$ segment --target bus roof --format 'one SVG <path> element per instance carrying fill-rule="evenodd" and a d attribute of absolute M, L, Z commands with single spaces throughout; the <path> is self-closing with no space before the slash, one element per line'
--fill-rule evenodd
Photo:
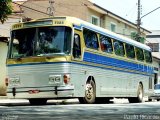
<path fill-rule="evenodd" d="M 63 16 L 56 16 L 58 17 L 45 18 L 34 20 L 33 21 L 33 22 L 36 21 L 48 20 L 59 19 L 63 19 L 69 22 L 75 26 L 75 28 L 80 29 L 84 28 L 83 27 L 94 31 L 107 36 L 117 40 L 122 41 L 124 42 L 140 48 L 144 49 L 148 51 L 151 51 L 151 48 L 150 47 L 146 45 L 131 39 L 115 33 L 103 28 L 97 26 L 85 21 L 75 17 Z"/>
<path fill-rule="evenodd" d="M 72 23 L 76 25 L 81 25 L 81 27 L 84 27 L 95 31 L 101 34 L 105 35 L 114 39 L 116 39 L 127 43 L 135 46 L 146 50 L 151 51 L 151 48 L 150 47 L 146 45 L 131 39 L 115 33 L 103 28 L 97 26 L 82 20 L 74 17 L 66 17 L 66 21 L 67 20 L 74 22 Z"/>
<path fill-rule="evenodd" d="M 107 36 L 112 38 L 115 39 L 122 41 L 135 46 L 146 50 L 151 51 L 151 48 L 150 47 L 146 45 L 131 39 L 115 33 L 103 28 L 97 26 L 87 22 L 78 18 L 74 17 L 70 17 L 66 16 L 68 17 L 54 17 L 53 19 L 65 19 L 65 20 L 70 22 L 74 25 L 79 29 L 82 29 L 84 27 L 92 30 L 104 35 L 108 35 Z M 49 18 L 47 19 L 51 19 L 52 18 Z M 41 18 L 40 20 L 42 20 Z"/>

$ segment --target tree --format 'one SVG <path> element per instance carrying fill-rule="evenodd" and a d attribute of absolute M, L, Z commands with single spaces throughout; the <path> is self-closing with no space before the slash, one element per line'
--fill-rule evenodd
<path fill-rule="evenodd" d="M 145 42 L 145 38 L 141 36 L 138 36 L 140 35 L 135 32 L 132 32 L 131 35 L 131 39 L 135 40 L 139 42 L 144 43 Z"/>
<path fill-rule="evenodd" d="M 10 15 L 12 12 L 12 8 L 11 4 L 12 0 L 0 0 L 0 22 L 3 24 L 7 19 L 9 14 Z"/>

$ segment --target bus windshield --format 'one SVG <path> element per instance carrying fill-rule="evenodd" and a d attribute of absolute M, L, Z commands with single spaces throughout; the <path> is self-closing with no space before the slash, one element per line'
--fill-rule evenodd
<path fill-rule="evenodd" d="M 35 27 L 37 28 L 32 28 L 16 30 L 12 31 L 11 45 L 8 58 L 18 58 L 22 57 L 39 56 L 51 55 L 62 54 L 70 54 L 71 50 L 71 28 L 67 27 Z"/>

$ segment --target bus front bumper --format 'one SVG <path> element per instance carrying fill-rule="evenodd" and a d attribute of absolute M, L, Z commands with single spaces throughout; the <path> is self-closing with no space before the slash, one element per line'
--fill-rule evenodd
<path fill-rule="evenodd" d="M 69 98 L 74 97 L 74 90 L 73 88 L 63 89 L 57 87 L 56 86 L 54 90 L 46 90 L 30 89 L 26 90 L 28 91 L 23 91 L 15 88 L 9 89 L 7 92 L 7 97 L 9 98 L 24 99 L 40 98 L 52 99 L 57 98 Z"/>

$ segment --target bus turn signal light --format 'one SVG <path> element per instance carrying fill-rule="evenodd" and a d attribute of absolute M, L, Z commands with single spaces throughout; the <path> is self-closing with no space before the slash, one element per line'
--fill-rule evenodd
<path fill-rule="evenodd" d="M 70 78 L 69 74 L 65 74 L 63 77 L 64 79 L 64 83 L 67 84 L 69 83 L 70 79 Z"/>

